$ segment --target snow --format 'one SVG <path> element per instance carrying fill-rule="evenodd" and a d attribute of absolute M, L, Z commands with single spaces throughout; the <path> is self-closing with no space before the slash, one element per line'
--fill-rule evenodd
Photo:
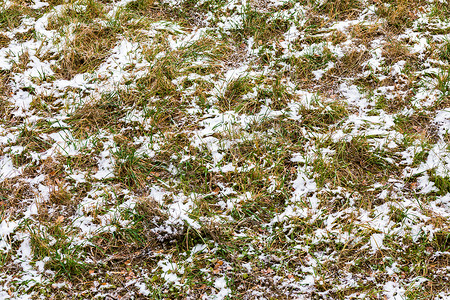
<path fill-rule="evenodd" d="M 383 240 L 385 236 L 384 234 L 374 233 L 370 238 L 370 245 L 372 249 L 373 252 L 375 252 L 382 249 L 383 247 Z"/>
<path fill-rule="evenodd" d="M 20 175 L 21 173 L 18 169 L 14 167 L 11 157 L 8 155 L 4 155 L 6 156 L 0 157 L 0 180 L 3 180 L 9 178 L 13 178 Z"/>
<path fill-rule="evenodd" d="M 9 235 L 11 235 L 18 226 L 18 223 L 14 221 L 8 222 L 10 221 L 4 220 L 0 223 L 0 238 L 1 236 L 0 243 L 0 249 L 5 250 L 7 251 L 11 249 L 11 247 L 8 240 L 9 240 Z"/>
<path fill-rule="evenodd" d="M 214 283 L 214 287 L 218 290 L 218 293 L 208 298 L 209 299 L 221 300 L 226 298 L 231 292 L 231 289 L 227 288 L 226 278 L 224 277 L 219 277 L 221 278 L 217 278 Z"/>
<path fill-rule="evenodd" d="M 387 299 L 392 300 L 399 300 L 404 299 L 406 290 L 402 287 L 400 285 L 398 282 L 394 282 L 390 281 L 391 282 L 386 282 L 383 287 L 383 292 Z"/>

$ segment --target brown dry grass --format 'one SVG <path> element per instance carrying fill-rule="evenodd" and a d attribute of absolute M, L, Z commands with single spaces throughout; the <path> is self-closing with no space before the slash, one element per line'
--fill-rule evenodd
<path fill-rule="evenodd" d="M 342 78 L 342 77 L 346 77 L 355 76 L 363 72 L 364 70 L 364 65 L 363 63 L 367 61 L 370 57 L 370 53 L 368 51 L 352 50 L 345 54 L 342 58 L 338 59 L 336 63 L 334 68 L 330 70 L 330 74 L 334 76 Z"/>
<path fill-rule="evenodd" d="M 420 8 L 424 1 L 406 0 L 396 0 L 392 1 L 376 1 L 377 9 L 377 15 L 385 19 L 384 27 L 386 31 L 393 34 L 397 34 L 404 31 L 404 29 L 412 24 L 412 22 L 418 18 L 417 16 Z"/>
<path fill-rule="evenodd" d="M 108 56 L 111 49 L 116 44 L 116 32 L 111 28 L 98 25 L 93 25 L 89 26 L 85 25 L 80 25 L 74 30 L 74 35 L 71 41 L 69 41 L 66 47 L 62 52 L 62 56 L 59 62 L 59 66 L 55 71 L 56 75 L 65 79 L 70 79 L 76 74 L 92 71 L 105 61 Z"/>
<path fill-rule="evenodd" d="M 362 3 L 357 0 L 327 0 L 322 2 L 322 4 L 316 10 L 321 13 L 325 13 L 330 19 L 347 20 L 356 18 L 359 14 L 363 7 Z"/>
<path fill-rule="evenodd" d="M 7 46 L 9 44 L 10 40 L 10 38 L 7 38 L 9 37 L 3 34 L 0 34 L 0 49 Z"/>

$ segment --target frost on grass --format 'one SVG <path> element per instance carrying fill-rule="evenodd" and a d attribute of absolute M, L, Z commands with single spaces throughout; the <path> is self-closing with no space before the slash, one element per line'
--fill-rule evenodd
<path fill-rule="evenodd" d="M 449 12 L 445 1 L 275 1 L 155 1 L 151 0 L 119 1 L 11 1 L 0 5 L 0 299 L 50 298 L 249 299 L 405 299 L 445 299 L 449 297 L 450 219 L 450 79 Z"/>

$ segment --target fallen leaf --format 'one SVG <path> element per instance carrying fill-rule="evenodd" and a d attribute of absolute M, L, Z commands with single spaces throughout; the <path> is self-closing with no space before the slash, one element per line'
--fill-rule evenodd
<path fill-rule="evenodd" d="M 225 263 L 221 260 L 217 261 L 214 267 L 213 272 L 214 274 L 218 274 L 220 271 L 220 267 Z"/>
<path fill-rule="evenodd" d="M 204 284 L 200 285 L 202 286 L 196 287 L 194 288 L 200 290 L 207 288 L 206 287 L 206 285 Z"/>

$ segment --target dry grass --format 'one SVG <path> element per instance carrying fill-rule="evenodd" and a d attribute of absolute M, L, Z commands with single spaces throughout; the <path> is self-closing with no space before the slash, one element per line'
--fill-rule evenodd
<path fill-rule="evenodd" d="M 345 20 L 353 19 L 357 17 L 361 11 L 363 7 L 362 3 L 358 0 L 340 0 L 334 1 L 326 0 L 319 5 L 316 9 L 318 12 L 326 14 L 330 19 Z"/>
<path fill-rule="evenodd" d="M 9 43 L 10 42 L 10 38 L 7 36 L 3 34 L 0 34 L 0 49 L 7 46 Z"/>
<path fill-rule="evenodd" d="M 65 49 L 62 53 L 62 57 L 60 58 L 58 68 L 55 70 L 56 76 L 60 76 L 65 79 L 70 79 L 75 75 L 79 73 L 90 72 L 92 71 L 105 61 L 108 56 L 110 50 L 115 46 L 116 40 L 116 36 L 115 31 L 111 28 L 98 25 L 93 25 L 89 26 L 85 25 L 79 25 L 74 31 L 74 36 L 67 44 Z"/>
<path fill-rule="evenodd" d="M 423 1 L 403 0 L 396 0 L 394 1 L 384 1 L 377 3 L 377 13 L 380 17 L 385 18 L 385 27 L 387 31 L 392 33 L 397 34 L 405 30 L 409 26 L 410 26 L 415 19 L 417 19 L 418 10 L 423 3 Z"/>
<path fill-rule="evenodd" d="M 73 127 L 78 137 L 86 137 L 94 133 L 100 129 L 105 129 L 114 128 L 120 125 L 119 119 L 123 117 L 126 112 L 117 109 L 125 104 L 120 93 L 113 93 L 111 94 L 104 94 L 99 100 L 92 100 L 79 106 L 70 117 L 68 121 Z"/>
<path fill-rule="evenodd" d="M 364 64 L 370 57 L 370 53 L 368 51 L 352 50 L 345 54 L 342 58 L 338 59 L 336 63 L 334 68 L 329 71 L 331 75 L 338 77 L 342 77 L 344 78 L 349 77 L 353 77 L 357 76 L 362 73 L 365 69 Z"/>

